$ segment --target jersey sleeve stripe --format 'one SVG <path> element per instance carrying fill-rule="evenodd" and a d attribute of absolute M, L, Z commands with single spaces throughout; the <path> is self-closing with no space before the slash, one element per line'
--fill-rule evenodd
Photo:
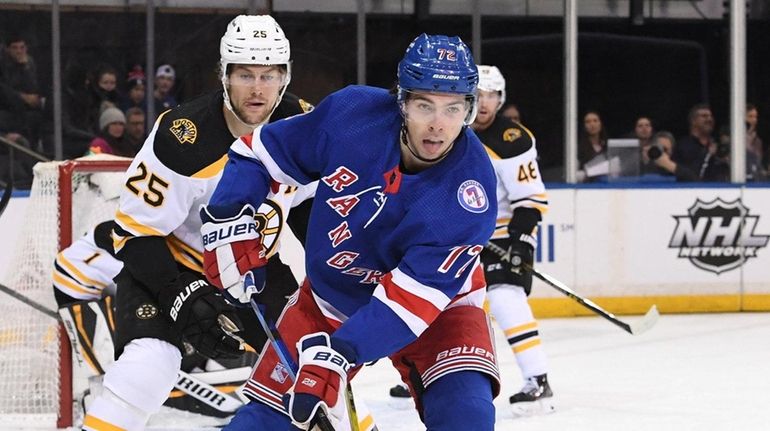
<path fill-rule="evenodd" d="M 220 158 L 220 159 L 204 168 L 192 175 L 192 178 L 201 179 L 208 179 L 213 177 L 222 172 L 226 164 L 229 159 L 226 153 L 225 155 Z"/>
<path fill-rule="evenodd" d="M 444 309 L 450 300 L 445 294 L 435 288 L 429 287 L 420 283 L 397 268 L 390 273 L 393 283 L 398 287 L 415 296 L 423 299 L 429 302 L 436 308 L 440 310 Z"/>
<path fill-rule="evenodd" d="M 412 333 L 417 337 L 427 329 L 428 325 L 421 319 L 416 316 L 410 311 L 397 302 L 390 299 L 385 292 L 385 288 L 383 285 L 379 285 L 374 291 L 373 296 L 379 300 L 394 312 L 409 328 Z"/>
<path fill-rule="evenodd" d="M 166 236 L 163 233 L 153 228 L 140 223 L 128 215 L 118 210 L 115 219 L 121 227 L 130 233 L 140 236 Z"/>
<path fill-rule="evenodd" d="M 83 294 L 89 298 L 97 299 L 101 294 L 101 292 L 97 290 L 95 291 L 84 287 L 66 278 L 59 272 L 55 272 L 53 275 L 53 281 L 55 286 L 60 290 L 66 294 L 68 290 L 80 294 L 77 296 L 81 299 Z"/>
<path fill-rule="evenodd" d="M 105 283 L 94 280 L 84 274 L 73 265 L 64 255 L 65 254 L 60 253 L 57 257 L 58 262 L 65 268 L 66 268 L 71 275 L 75 275 L 73 277 L 82 284 L 86 284 L 91 285 L 97 288 L 102 288 L 107 287 Z"/>
<path fill-rule="evenodd" d="M 384 276 L 380 285 L 375 291 L 375 296 L 391 309 L 403 320 L 416 336 L 419 336 L 449 303 L 449 299 L 439 291 L 424 286 L 397 270 Z M 396 283 L 403 282 L 403 286 Z M 432 301 L 439 301 L 438 305 Z"/>

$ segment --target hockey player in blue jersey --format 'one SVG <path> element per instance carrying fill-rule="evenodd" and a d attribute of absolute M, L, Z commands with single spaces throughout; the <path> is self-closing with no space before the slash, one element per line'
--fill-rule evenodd
<path fill-rule="evenodd" d="M 266 346 L 244 391 L 253 401 L 239 411 L 227 429 L 312 429 L 318 409 L 324 409 L 338 430 L 349 429 L 343 397 L 347 383 L 362 364 L 388 356 L 411 391 L 423 422 L 429 430 L 493 430 L 495 412 L 492 401 L 499 391 L 499 375 L 488 319 L 484 312 L 485 282 L 478 257 L 494 230 L 496 214 L 495 171 L 478 139 L 468 127 L 474 120 L 478 72 L 467 46 L 457 37 L 422 35 L 412 41 L 398 67 L 398 88 L 395 96 L 382 89 L 354 85 L 329 95 L 314 111 L 261 127 L 233 144 L 222 179 L 207 206 L 201 210 L 205 273 L 233 302 L 247 302 L 254 289 L 243 289 L 242 276 L 249 271 L 261 288 L 265 261 L 259 234 L 253 227 L 253 208 L 257 208 L 275 183 L 299 185 L 320 179 L 305 245 L 307 278 L 298 294 L 290 300 L 278 322 L 278 329 L 299 369 L 293 383 L 271 346 Z"/>

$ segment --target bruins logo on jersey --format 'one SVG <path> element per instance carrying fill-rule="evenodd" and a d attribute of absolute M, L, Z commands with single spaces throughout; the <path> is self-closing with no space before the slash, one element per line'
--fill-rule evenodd
<path fill-rule="evenodd" d="M 263 241 L 263 245 L 266 251 L 266 256 L 270 258 L 277 250 L 279 237 L 284 224 L 284 219 L 283 212 L 279 204 L 271 200 L 267 199 L 260 206 L 254 217 L 257 226 L 257 230 L 261 233 Z"/>
<path fill-rule="evenodd" d="M 158 309 L 154 305 L 149 303 L 146 303 L 141 305 L 137 308 L 135 313 L 138 318 L 142 320 L 146 320 L 154 318 L 158 313 Z"/>
<path fill-rule="evenodd" d="M 522 133 L 519 129 L 513 128 L 507 128 L 503 133 L 503 140 L 506 142 L 513 142 L 519 138 L 521 137 Z"/>
<path fill-rule="evenodd" d="M 299 104 L 301 109 L 302 109 L 303 113 L 311 112 L 314 108 L 314 106 L 303 99 L 300 98 L 298 101 Z"/>
<path fill-rule="evenodd" d="M 172 134 L 176 137 L 180 144 L 186 144 L 184 143 L 194 144 L 197 137 L 197 128 L 193 122 L 189 119 L 181 118 L 173 121 L 172 125 L 169 129 Z"/>

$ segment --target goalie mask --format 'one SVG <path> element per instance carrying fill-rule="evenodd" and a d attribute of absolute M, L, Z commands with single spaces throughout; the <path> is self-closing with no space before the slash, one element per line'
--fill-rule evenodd
<path fill-rule="evenodd" d="M 229 78 L 230 66 L 237 64 L 269 66 L 273 65 L 284 66 L 278 97 L 269 111 L 266 119 L 270 117 L 280 102 L 285 91 L 291 79 L 290 44 L 279 24 L 270 16 L 266 15 L 251 16 L 247 15 L 240 15 L 233 19 L 228 25 L 227 29 L 220 42 L 220 77 L 224 90 L 224 100 L 225 106 L 247 125 L 255 127 L 259 125 L 247 123 L 237 113 L 233 108 L 229 93 Z"/>
<path fill-rule="evenodd" d="M 484 65 L 478 65 L 479 76 L 478 89 L 481 90 L 491 92 L 497 92 L 500 96 L 500 100 L 496 109 L 499 110 L 504 105 L 506 98 L 506 82 L 501 72 L 496 66 Z"/>

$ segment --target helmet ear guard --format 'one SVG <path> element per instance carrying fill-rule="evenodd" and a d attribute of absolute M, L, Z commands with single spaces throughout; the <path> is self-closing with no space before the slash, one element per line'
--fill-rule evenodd
<path fill-rule="evenodd" d="M 229 23 L 227 29 L 220 42 L 220 80 L 224 89 L 224 103 L 229 110 L 233 112 L 228 92 L 229 81 L 228 76 L 230 66 L 234 64 L 261 65 L 265 66 L 274 65 L 282 65 L 286 67 L 280 92 L 275 104 L 271 111 L 271 115 L 280 102 L 291 79 L 290 44 L 279 24 L 269 15 L 239 15 Z"/>
<path fill-rule="evenodd" d="M 397 98 L 403 114 L 406 101 L 409 91 L 422 91 L 426 92 L 456 94 L 465 96 L 470 105 L 464 121 L 465 126 L 471 124 L 475 118 L 476 112 L 476 102 L 479 73 L 468 47 L 459 37 L 450 37 L 442 35 L 428 35 L 423 33 L 410 44 L 398 66 L 398 89 Z"/>

